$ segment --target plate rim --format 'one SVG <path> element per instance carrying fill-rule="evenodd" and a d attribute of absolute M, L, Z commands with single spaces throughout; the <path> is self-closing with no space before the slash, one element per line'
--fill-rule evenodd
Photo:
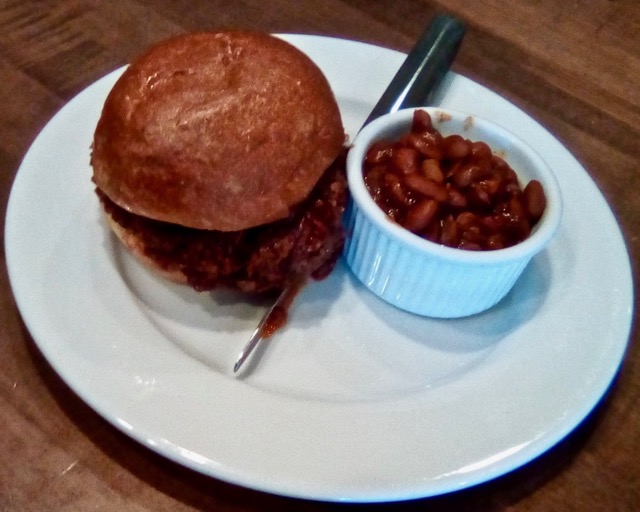
<path fill-rule="evenodd" d="M 61 378 L 93 409 L 117 428 L 144 445 L 178 463 L 225 481 L 277 494 L 310 499 L 360 501 L 376 501 L 406 499 L 422 496 L 431 496 L 477 484 L 514 469 L 543 453 L 562 439 L 578 425 L 579 421 L 552 436 L 548 437 L 546 445 L 539 445 L 533 456 L 525 451 L 519 452 L 521 460 L 513 459 L 515 463 L 503 468 L 505 470 L 488 475 L 481 472 L 475 474 L 475 481 L 472 477 L 461 487 L 459 482 L 455 486 L 432 487 L 432 492 L 425 492 L 425 487 L 416 486 L 412 489 L 371 489 L 367 492 L 343 489 L 340 493 L 315 490 L 310 493 L 290 488 L 282 482 L 280 486 L 253 480 L 250 474 L 244 474 L 229 468 L 218 474 L 203 470 L 202 465 L 179 455 L 179 451 L 168 448 L 162 451 L 150 444 L 150 438 L 142 432 L 128 430 L 112 416 L 106 416 L 100 404 L 95 401 L 95 397 L 87 396 L 86 390 L 79 389 L 76 383 L 71 384 L 59 369 L 60 363 L 47 349 L 43 350 L 42 336 L 47 336 L 33 319 L 31 312 L 23 310 L 26 303 L 20 290 L 16 295 L 16 289 L 21 287 L 19 274 L 17 270 L 19 255 L 16 255 L 11 242 L 17 235 L 12 229 L 16 226 L 15 213 L 17 208 L 13 190 L 21 175 L 23 165 L 21 164 L 13 184 L 6 211 L 5 230 L 5 244 L 7 267 L 12 290 L 22 316 L 38 347 Z M 294 43 L 312 44 L 319 41 L 334 44 L 355 44 L 360 48 L 378 52 L 391 52 L 390 55 L 402 56 L 402 53 L 366 43 L 343 39 L 318 36 L 294 34 L 282 36 Z M 620 327 L 622 333 L 626 332 L 624 343 L 621 344 L 620 357 L 616 364 L 612 359 L 611 383 L 622 361 L 627 347 L 630 332 L 633 307 L 633 284 L 628 251 L 624 240 L 618 226 L 617 234 L 626 252 L 626 261 L 630 278 L 628 325 Z M 49 128 L 62 111 L 73 106 L 79 97 L 97 83 L 114 76 L 124 68 L 120 68 L 109 73 L 81 92 L 58 111 L 40 133 L 25 156 L 23 162 L 27 161 L 32 148 L 40 143 Z M 576 415 L 585 418 L 606 391 L 608 384 L 593 403 L 585 404 L 584 410 Z M 609 204 L 602 198 L 616 226 L 615 218 Z"/>

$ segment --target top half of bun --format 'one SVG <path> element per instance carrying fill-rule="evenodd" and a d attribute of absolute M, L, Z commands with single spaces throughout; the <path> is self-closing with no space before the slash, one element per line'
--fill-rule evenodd
<path fill-rule="evenodd" d="M 285 41 L 267 34 L 237 31 L 182 35 L 161 43 L 147 51 L 127 68 L 108 96 L 95 132 L 91 159 L 95 183 L 116 204 L 138 215 L 195 228 L 234 231 L 270 222 L 286 216 L 292 207 L 305 198 L 323 173 L 340 152 L 344 142 L 344 131 L 336 101 L 327 80 L 318 67 L 303 53 Z"/>

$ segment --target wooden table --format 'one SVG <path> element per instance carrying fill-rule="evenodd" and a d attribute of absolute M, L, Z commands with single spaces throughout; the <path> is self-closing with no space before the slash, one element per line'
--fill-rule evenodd
<path fill-rule="evenodd" d="M 407 52 L 428 21 L 444 8 L 467 21 L 469 30 L 453 69 L 500 93 L 542 123 L 581 161 L 603 192 L 619 220 L 635 268 L 640 259 L 640 201 L 638 197 L 640 150 L 640 3 L 629 0 L 523 1 L 332 0 L 286 0 L 222 2 L 175 0 L 120 0 L 116 2 L 80 0 L 0 0 L 0 196 L 4 215 L 13 177 L 32 140 L 52 115 L 72 97 L 107 72 L 129 61 L 147 45 L 183 31 L 233 26 L 276 32 L 311 33 L 361 40 Z M 259 493 L 205 477 L 160 457 L 125 436 L 92 411 L 62 381 L 43 358 L 24 325 L 13 298 L 4 264 L 0 273 L 0 511 L 67 510 L 326 510 L 359 507 L 309 502 Z M 510 510 L 514 511 L 585 510 L 628 511 L 640 507 L 640 336 L 636 327 L 632 332 L 629 350 L 613 387 L 601 404 L 567 439 L 533 462 L 497 480 L 455 494 L 411 502 L 386 504 L 367 507 L 380 510 Z"/>

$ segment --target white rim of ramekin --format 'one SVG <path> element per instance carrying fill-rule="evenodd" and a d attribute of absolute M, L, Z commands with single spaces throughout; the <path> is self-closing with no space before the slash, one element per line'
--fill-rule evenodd
<path fill-rule="evenodd" d="M 389 236 L 418 250 L 449 260 L 454 260 L 466 264 L 493 265 L 518 259 L 535 254 L 541 250 L 553 236 L 560 222 L 562 210 L 562 202 L 559 184 L 550 166 L 528 143 L 505 128 L 483 117 L 460 111 L 437 107 L 418 107 L 401 110 L 381 116 L 363 128 L 356 137 L 347 157 L 347 177 L 352 199 L 361 210 Z M 511 147 L 517 147 L 533 165 L 543 186 L 547 200 L 547 204 L 543 215 L 528 238 L 521 242 L 508 248 L 486 251 L 472 251 L 449 247 L 427 240 L 405 229 L 387 217 L 374 201 L 366 188 L 363 177 L 362 164 L 366 152 L 373 142 L 387 137 L 379 137 L 380 132 L 399 130 L 404 124 L 409 130 L 414 111 L 419 109 L 425 110 L 433 116 L 443 115 L 459 121 L 473 118 L 474 128 L 484 131 L 490 131 L 509 141 Z M 502 148 L 491 147 L 495 153 Z M 518 169 L 514 169 L 519 176 Z"/>

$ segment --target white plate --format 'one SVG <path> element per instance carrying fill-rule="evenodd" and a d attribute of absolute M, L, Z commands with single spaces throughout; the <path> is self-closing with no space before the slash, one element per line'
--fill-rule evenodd
<path fill-rule="evenodd" d="M 629 335 L 633 302 L 630 266 L 623 239 L 609 207 L 583 168 L 552 135 L 516 107 L 468 79 L 452 74 L 441 104 L 493 119 L 531 142 L 558 173 L 566 205 L 562 227 L 548 250 L 535 259 L 503 303 L 483 315 L 456 321 L 427 320 L 398 311 L 369 294 L 341 265 L 327 280 L 308 286 L 294 305 L 291 324 L 275 338 L 246 378 L 235 378 L 230 368 L 262 313 L 262 305 L 242 304 L 230 293 L 200 294 L 156 280 L 129 258 L 105 229 L 90 178 L 89 155 L 92 136 L 104 99 L 120 73 L 120 69 L 93 84 L 64 107 L 42 131 L 27 154 L 13 186 L 6 219 L 6 255 L 12 287 L 22 315 L 36 343 L 57 372 L 83 400 L 123 432 L 170 459 L 217 478 L 269 492 L 312 499 L 366 501 L 405 499 L 456 490 L 496 477 L 536 457 L 569 433 L 599 401 L 620 365 Z M 349 133 L 354 134 L 404 59 L 401 53 L 359 43 L 311 36 L 285 36 L 320 64 L 335 90 Z"/>

